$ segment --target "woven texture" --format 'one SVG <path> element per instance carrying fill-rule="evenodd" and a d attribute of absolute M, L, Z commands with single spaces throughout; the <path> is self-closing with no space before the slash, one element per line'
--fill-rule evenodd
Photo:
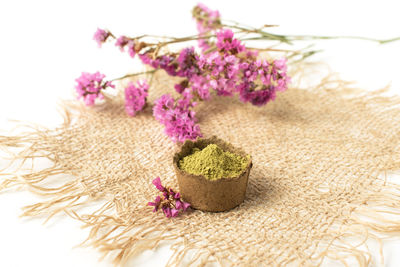
<path fill-rule="evenodd" d="M 400 101 L 398 97 L 387 98 L 382 96 L 382 92 L 366 93 L 346 89 L 345 83 L 324 81 L 321 85 L 306 90 L 293 87 L 278 95 L 276 101 L 260 108 L 241 103 L 234 98 L 217 97 L 197 107 L 199 122 L 205 137 L 215 135 L 252 155 L 253 166 L 244 203 L 229 212 L 209 213 L 195 210 L 173 219 L 167 219 L 160 213 L 153 213 L 146 203 L 154 198 L 156 191 L 150 182 L 157 176 L 161 177 L 164 184 L 178 188 L 172 165 L 172 156 L 179 147 L 167 138 L 161 125 L 152 117 L 151 106 L 132 119 L 125 114 L 121 100 L 113 100 L 94 108 L 88 108 L 78 105 L 66 107 L 65 124 L 54 130 L 39 128 L 26 134 L 12 137 L 0 137 L 2 147 L 22 147 L 16 158 L 26 161 L 48 158 L 52 164 L 47 169 L 12 173 L 4 171 L 2 187 L 21 186 L 48 197 L 45 201 L 24 208 L 25 216 L 52 215 L 62 212 L 82 221 L 91 231 L 86 244 L 96 247 L 120 264 L 124 264 L 132 256 L 169 241 L 174 251 L 168 265 L 204 265 L 213 262 L 223 266 L 236 266 L 317 265 L 333 260 L 345 264 L 354 261 L 362 266 L 368 265 L 372 259 L 364 244 L 367 239 L 380 239 L 400 234 L 400 187 L 385 180 L 385 174 L 400 170 Z M 164 91 L 172 90 L 172 83 L 161 76 L 152 81 L 150 102 Z M 80 209 L 91 202 L 98 210 L 86 213 Z M 106 200 L 104 205 L 96 204 L 99 199 Z M 66 182 L 60 186 L 61 176 Z"/>

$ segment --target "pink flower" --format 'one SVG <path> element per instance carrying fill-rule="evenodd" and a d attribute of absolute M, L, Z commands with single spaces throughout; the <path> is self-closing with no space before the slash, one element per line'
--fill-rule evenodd
<path fill-rule="evenodd" d="M 260 106 L 264 105 L 270 101 L 275 99 L 276 95 L 276 91 L 272 89 L 267 87 L 263 87 L 263 88 L 259 90 L 255 90 L 249 85 L 250 86 L 246 86 L 240 87 L 240 100 L 243 102 L 251 102 L 253 105 Z"/>
<path fill-rule="evenodd" d="M 179 54 L 167 54 L 159 56 L 155 58 L 149 53 L 145 53 L 139 54 L 139 58 L 141 59 L 143 63 L 151 66 L 157 69 L 159 68 L 165 70 L 169 75 L 173 76 L 177 76 L 190 78 L 191 76 L 199 74 L 200 70 L 197 64 L 198 58 L 197 54 L 195 52 L 193 47 L 189 47 L 181 50 Z"/>
<path fill-rule="evenodd" d="M 198 46 L 203 52 L 209 50 L 211 47 L 209 41 L 205 38 L 202 38 L 198 39 Z M 204 35 L 200 35 L 198 36 L 203 37 L 206 35 L 202 34 Z"/>
<path fill-rule="evenodd" d="M 186 202 L 179 200 L 177 200 L 176 203 L 176 209 L 180 210 L 185 211 L 190 207 L 190 204 Z"/>
<path fill-rule="evenodd" d="M 161 183 L 160 177 L 156 177 L 152 182 L 156 187 L 159 191 L 163 193 L 163 200 L 159 195 L 155 198 L 154 202 L 148 202 L 147 205 L 154 207 L 153 212 L 155 212 L 161 209 L 167 218 L 176 217 L 178 216 L 180 211 L 185 212 L 190 206 L 190 204 L 181 200 L 180 192 L 175 192 L 172 188 L 164 187 Z"/>
<path fill-rule="evenodd" d="M 82 97 L 84 101 L 87 106 L 94 105 L 96 98 L 102 99 L 105 97 L 101 94 L 101 90 L 107 88 L 105 87 L 110 87 L 114 88 L 114 86 L 111 82 L 107 81 L 103 81 L 105 75 L 98 72 L 92 74 L 86 72 L 82 72 L 81 76 L 76 79 L 77 84 L 76 84 L 75 88 L 78 94 L 78 99 Z"/>
<path fill-rule="evenodd" d="M 176 209 L 172 208 L 171 211 L 171 217 L 177 217 L 179 213 L 180 212 Z"/>
<path fill-rule="evenodd" d="M 234 38 L 234 33 L 229 29 L 223 29 L 217 33 L 217 41 L 216 45 L 220 51 L 228 52 L 231 54 L 236 54 L 245 51 L 245 47 L 238 39 Z"/>
<path fill-rule="evenodd" d="M 150 65 L 155 68 L 152 64 L 153 61 L 149 54 L 150 53 L 141 53 L 143 54 L 138 54 L 139 57 L 143 64 Z"/>
<path fill-rule="evenodd" d="M 231 55 L 227 53 L 223 53 L 216 51 L 206 55 L 201 55 L 199 62 L 199 65 L 202 71 L 205 75 L 202 80 L 197 77 L 192 81 L 192 86 L 194 89 L 205 88 L 209 89 L 210 88 L 214 89 L 218 95 L 228 96 L 232 95 L 235 90 L 237 82 L 239 79 L 239 59 L 235 55 Z M 207 80 L 205 82 L 204 78 Z"/>
<path fill-rule="evenodd" d="M 196 9 L 198 9 L 194 11 L 199 13 L 199 15 L 196 19 L 200 22 L 204 22 L 206 27 L 209 27 L 209 29 L 214 29 L 211 27 L 215 24 L 221 23 L 220 22 L 220 14 L 218 10 L 212 10 L 202 3 L 198 3 L 196 7 L 194 8 Z"/>
<path fill-rule="evenodd" d="M 276 60 L 271 63 L 259 60 L 247 63 L 241 63 L 240 68 L 243 73 L 243 77 L 241 83 L 236 87 L 239 92 L 241 102 L 251 102 L 253 105 L 260 106 L 264 105 L 270 101 L 275 99 L 276 95 L 276 91 L 286 91 L 290 78 L 287 74 L 286 59 L 282 59 L 280 60 Z"/>
<path fill-rule="evenodd" d="M 133 59 L 136 54 L 135 46 L 135 42 L 134 40 L 130 40 L 127 45 L 128 49 L 128 52 L 131 57 L 132 57 Z"/>
<path fill-rule="evenodd" d="M 198 95 L 200 99 L 205 100 L 211 99 L 210 98 L 210 90 L 211 86 L 208 78 L 200 75 L 193 75 L 190 80 L 192 91 Z"/>
<path fill-rule="evenodd" d="M 115 44 L 116 46 L 120 48 L 121 51 L 124 51 L 126 46 L 128 48 L 127 50 L 129 54 L 133 59 L 136 54 L 135 46 L 135 42 L 134 40 L 129 38 L 125 36 L 120 36 L 117 40 Z"/>
<path fill-rule="evenodd" d="M 124 36 L 120 36 L 116 41 L 115 46 L 119 47 L 121 51 L 124 51 L 124 47 L 127 45 L 130 40 L 128 37 Z"/>
<path fill-rule="evenodd" d="M 160 177 L 155 178 L 152 182 L 153 184 L 159 191 L 164 192 L 166 190 L 165 187 L 162 186 Z"/>
<path fill-rule="evenodd" d="M 221 27 L 220 17 L 220 13 L 216 10 L 212 10 L 200 2 L 193 10 L 193 16 L 196 20 L 197 24 L 197 28 L 200 37 L 205 36 L 210 32 L 217 29 Z M 202 51 L 207 51 L 210 47 L 208 40 L 204 39 L 199 39 L 198 44 Z"/>
<path fill-rule="evenodd" d="M 200 70 L 198 64 L 197 66 L 198 57 L 195 52 L 193 47 L 189 47 L 191 48 L 186 48 L 181 50 L 177 59 L 178 64 L 178 68 L 177 75 L 181 77 L 185 77 L 189 78 L 200 73 Z"/>
<path fill-rule="evenodd" d="M 158 209 L 161 202 L 161 197 L 159 196 L 157 196 L 154 202 L 148 202 L 148 206 L 154 206 L 153 212 L 156 212 Z"/>
<path fill-rule="evenodd" d="M 186 78 L 185 80 L 184 80 L 180 83 L 179 84 L 175 84 L 174 87 L 177 93 L 178 92 L 180 94 L 182 94 L 185 89 L 188 88 L 189 82 Z"/>
<path fill-rule="evenodd" d="M 200 127 L 196 122 L 195 113 L 192 109 L 197 103 L 192 101 L 193 96 L 190 89 L 186 88 L 182 94 L 182 98 L 176 100 L 168 94 L 163 95 L 157 100 L 155 102 L 153 109 L 153 114 L 156 119 L 165 126 L 165 133 L 175 142 L 183 142 L 188 139 L 193 140 L 201 136 Z"/>
<path fill-rule="evenodd" d="M 174 199 L 180 199 L 180 197 L 181 197 L 179 192 L 175 193 L 172 195 Z M 171 191 L 173 192 L 172 189 Z"/>
<path fill-rule="evenodd" d="M 101 48 L 102 43 L 104 43 L 110 35 L 110 32 L 107 31 L 102 29 L 98 28 L 93 37 L 93 38 L 97 43 L 99 48 L 100 46 Z"/>
<path fill-rule="evenodd" d="M 146 103 L 146 99 L 148 95 L 148 92 L 149 86 L 146 81 L 138 81 L 137 85 L 136 87 L 133 83 L 129 83 L 128 87 L 125 88 L 125 109 L 126 113 L 130 116 L 135 116 L 137 112 L 142 110 L 144 107 Z"/>
<path fill-rule="evenodd" d="M 163 205 L 162 209 L 164 213 L 167 218 L 176 217 L 178 216 L 179 212 L 177 209 L 164 206 Z"/>
<path fill-rule="evenodd" d="M 175 105 L 175 99 L 169 94 L 163 94 L 159 99 L 155 101 L 153 109 L 153 114 L 156 119 L 157 120 L 161 123 L 164 124 L 165 120 L 166 120 L 170 119 L 168 117 L 171 109 L 173 109 Z"/>
<path fill-rule="evenodd" d="M 177 59 L 172 55 L 165 55 L 159 56 L 153 60 L 152 56 L 147 53 L 143 53 L 138 55 L 141 60 L 143 63 L 151 66 L 156 69 L 161 68 L 159 69 L 163 69 L 171 76 L 176 76 L 177 74 L 177 67 L 178 67 L 175 61 Z"/>

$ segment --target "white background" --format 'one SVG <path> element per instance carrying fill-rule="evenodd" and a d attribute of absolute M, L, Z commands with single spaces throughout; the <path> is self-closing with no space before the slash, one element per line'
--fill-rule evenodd
<path fill-rule="evenodd" d="M 132 70 L 132 58 L 120 52 L 111 44 L 99 50 L 91 37 L 97 27 L 105 27 L 116 33 L 134 36 L 144 33 L 183 36 L 195 33 L 195 25 L 191 18 L 191 8 L 198 2 L 194 1 L 130 1 L 0 1 L 0 134 L 6 134 L 14 125 L 7 119 L 15 119 L 53 126 L 62 121 L 57 111 L 58 100 L 72 97 L 74 80 L 83 71 L 93 72 L 99 70 L 110 78 L 118 77 Z M 278 24 L 277 32 L 284 34 L 355 35 L 379 38 L 388 38 L 400 36 L 400 22 L 398 1 L 247 1 L 203 1 L 212 8 L 220 10 L 224 18 L 239 21 L 249 25 Z M 43 219 L 20 219 L 21 207 L 39 199 L 28 192 L 0 193 L 0 266 L 111 266 L 110 261 L 97 262 L 99 255 L 95 250 L 87 248 L 71 248 L 86 238 L 87 230 L 79 229 L 80 223 L 65 217 L 56 218 L 46 225 L 42 226 Z M 372 42 L 352 40 L 316 41 L 316 48 L 325 49 L 323 53 L 315 57 L 328 63 L 334 71 L 339 72 L 342 78 L 355 81 L 358 86 L 369 90 L 378 89 L 392 83 L 392 93 L 400 94 L 400 42 L 380 46 Z M 135 266 L 159 266 L 166 262 L 169 254 L 168 248 L 163 248 L 155 252 L 149 252 L 134 262 Z M 384 250 L 386 266 L 400 266 L 400 240 L 385 242 Z"/>

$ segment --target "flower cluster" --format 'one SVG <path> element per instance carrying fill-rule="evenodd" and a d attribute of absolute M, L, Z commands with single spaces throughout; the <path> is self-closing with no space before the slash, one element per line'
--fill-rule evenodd
<path fill-rule="evenodd" d="M 187 210 L 190 206 L 190 204 L 182 200 L 179 192 L 175 192 L 173 189 L 166 187 L 162 186 L 160 177 L 156 177 L 152 182 L 157 189 L 162 193 L 162 197 L 158 195 L 153 202 L 148 202 L 148 206 L 154 206 L 153 212 L 156 212 L 161 209 L 167 218 L 175 217 L 179 215 L 179 212 L 183 212 Z"/>
<path fill-rule="evenodd" d="M 97 43 L 100 48 L 103 42 L 104 43 L 111 35 L 112 34 L 108 31 L 98 28 L 93 37 L 93 38 Z"/>
<path fill-rule="evenodd" d="M 171 76 L 187 77 L 189 78 L 194 75 L 199 74 L 200 71 L 197 65 L 198 56 L 195 52 L 193 47 L 181 49 L 180 53 L 171 53 L 164 55 L 162 55 L 154 58 L 152 53 L 155 52 L 151 49 L 150 49 L 144 53 L 138 55 L 143 63 L 148 65 L 156 69 L 163 69 Z"/>
<path fill-rule="evenodd" d="M 276 60 L 271 63 L 265 60 L 259 60 L 249 63 L 242 63 L 240 67 L 244 74 L 240 84 L 237 86 L 241 101 L 246 102 L 251 102 L 253 105 L 260 106 L 264 105 L 271 100 L 274 100 L 276 96 L 276 91 L 282 91 L 286 90 L 290 79 L 286 71 L 286 62 L 283 58 L 282 60 Z"/>
<path fill-rule="evenodd" d="M 77 84 L 76 84 L 75 88 L 78 95 L 78 99 L 81 98 L 83 99 L 85 104 L 88 106 L 94 105 L 96 98 L 103 99 L 104 97 L 100 91 L 108 87 L 114 88 L 114 85 L 109 81 L 104 81 L 105 75 L 98 72 L 91 74 L 92 73 L 83 72 L 80 77 L 76 79 Z"/>
<path fill-rule="evenodd" d="M 125 109 L 126 113 L 130 116 L 135 116 L 136 112 L 140 111 L 145 107 L 146 103 L 146 99 L 148 95 L 148 92 L 149 86 L 146 81 L 138 81 L 136 86 L 131 82 L 125 89 Z"/>
<path fill-rule="evenodd" d="M 207 80 L 209 89 L 214 89 L 218 95 L 227 96 L 231 96 L 235 90 L 235 86 L 239 78 L 239 59 L 233 55 L 223 54 L 218 51 L 205 55 L 203 55 L 198 63 L 204 72 L 206 80 Z"/>
<path fill-rule="evenodd" d="M 128 54 L 133 58 L 136 54 L 136 49 L 135 51 L 136 46 L 135 46 L 136 44 L 134 40 L 125 36 L 120 36 L 116 41 L 115 46 L 119 47 L 122 52 L 126 49 L 124 48 L 127 47 Z"/>
<path fill-rule="evenodd" d="M 202 136 L 199 125 L 196 123 L 195 112 L 192 108 L 197 104 L 193 99 L 193 95 L 190 89 L 186 88 L 182 94 L 182 98 L 178 99 L 174 99 L 171 95 L 165 94 L 155 101 L 153 109 L 153 115 L 159 122 L 165 126 L 165 133 L 175 142 L 183 142 L 188 139 L 193 140 Z"/>
<path fill-rule="evenodd" d="M 219 51 L 225 53 L 232 54 L 234 55 L 239 53 L 245 51 L 245 47 L 238 39 L 234 38 L 234 33 L 229 29 L 223 29 L 217 33 L 217 41 L 216 46 L 218 47 Z"/>
<path fill-rule="evenodd" d="M 198 5 L 194 7 L 192 14 L 195 19 L 196 19 L 197 29 L 200 37 L 205 37 L 209 33 L 221 27 L 220 14 L 218 10 L 212 10 L 203 4 L 199 3 Z M 210 44 L 206 38 L 199 38 L 198 43 L 199 47 L 204 51 L 210 49 Z"/>
<path fill-rule="evenodd" d="M 177 76 L 177 70 L 176 55 L 174 54 L 168 54 L 155 57 L 154 58 L 152 53 L 153 51 L 151 48 L 150 50 L 144 53 L 138 55 L 142 62 L 143 63 L 148 65 L 156 69 L 162 69 L 166 71 L 168 75 L 173 76 Z"/>
<path fill-rule="evenodd" d="M 184 72 L 174 72 L 182 74 L 181 77 L 188 78 L 174 87 L 180 94 L 187 88 L 191 88 L 193 93 L 202 100 L 208 100 L 210 97 L 210 90 L 214 90 L 217 95 L 226 96 L 232 96 L 235 92 L 239 93 L 239 99 L 244 102 L 249 102 L 260 107 L 269 101 L 275 99 L 276 91 L 285 91 L 290 80 L 286 72 L 286 60 L 276 60 L 271 63 L 265 60 L 257 60 L 257 52 L 248 50 L 238 39 L 234 38 L 234 33 L 228 29 L 223 29 L 217 33 L 216 51 L 199 55 L 195 55 L 193 50 L 185 49 L 181 51 L 179 58 L 187 58 L 188 53 L 193 60 L 187 60 L 190 71 Z M 180 69 L 185 69 L 186 65 L 182 68 L 180 60 L 176 66 Z"/>
<path fill-rule="evenodd" d="M 215 29 L 221 27 L 220 16 L 220 14 L 218 10 L 212 10 L 205 5 L 201 3 L 198 3 L 194 8 L 192 14 L 194 18 L 195 18 L 197 23 L 197 27 L 200 32 L 207 32 Z"/>
<path fill-rule="evenodd" d="M 199 56 L 195 53 L 194 47 L 188 47 L 190 48 L 185 48 L 181 50 L 177 58 L 177 76 L 190 78 L 201 73 L 201 71 L 198 66 L 197 61 L 199 60 Z"/>
<path fill-rule="evenodd" d="M 123 35 L 117 38 L 109 31 L 98 29 L 93 37 L 100 46 L 109 38 L 115 39 L 115 45 L 122 51 L 127 51 L 132 58 L 137 54 L 142 62 L 155 70 L 160 69 L 165 71 L 169 75 L 183 78 L 173 87 L 181 95 L 175 99 L 169 94 L 165 94 L 156 100 L 153 107 L 153 115 L 159 122 L 165 126 L 165 133 L 175 142 L 183 142 L 188 139 L 192 140 L 202 136 L 195 115 L 194 108 L 198 101 L 205 101 L 210 99 L 212 95 L 225 96 L 238 95 L 240 101 L 247 102 L 257 106 L 261 106 L 275 99 L 277 91 L 286 91 L 290 79 L 287 73 L 286 60 L 282 59 L 270 61 L 259 59 L 257 50 L 248 48 L 236 37 L 234 32 L 221 21 L 219 12 L 210 9 L 202 4 L 198 4 L 193 10 L 193 16 L 196 20 L 199 35 L 181 38 L 167 37 L 167 41 L 156 43 L 141 40 L 147 35 L 132 38 Z M 134 116 L 145 107 L 149 88 L 147 83 L 131 84 L 125 88 L 125 110 L 129 116 Z M 101 96 L 101 89 L 110 84 L 101 81 L 104 77 L 99 74 L 95 77 L 84 77 L 79 78 L 77 90 L 80 97 L 83 97 L 87 105 L 93 105 L 96 98 Z M 188 47 L 172 53 L 169 49 L 163 49 L 169 44 L 191 40 L 199 40 L 200 53 L 196 52 L 195 47 Z M 254 33 L 255 29 L 250 29 L 248 33 Z M 239 27 L 240 31 L 245 28 Z"/>

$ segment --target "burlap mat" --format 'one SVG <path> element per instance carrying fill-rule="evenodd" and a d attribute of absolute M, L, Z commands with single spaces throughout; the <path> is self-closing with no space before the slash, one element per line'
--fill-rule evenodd
<path fill-rule="evenodd" d="M 385 98 L 381 92 L 365 93 L 347 89 L 345 84 L 339 81 L 325 81 L 320 85 L 306 90 L 293 87 L 277 96 L 276 101 L 260 108 L 241 103 L 235 99 L 219 97 L 197 108 L 202 131 L 206 137 L 216 135 L 251 154 L 254 165 L 250 175 L 247 195 L 243 204 L 229 212 L 213 213 L 194 211 L 173 219 L 167 219 L 160 213 L 153 214 L 146 203 L 154 198 L 156 192 L 151 183 L 153 177 L 160 176 L 165 183 L 177 188 L 172 165 L 172 155 L 177 146 L 164 135 L 162 126 L 152 117 L 150 105 L 143 113 L 133 118 L 127 116 L 118 100 L 93 108 L 88 108 L 78 105 L 66 107 L 65 123 L 57 129 L 49 130 L 41 128 L 13 137 L 0 137 L 2 147 L 23 147 L 17 157 L 26 161 L 48 158 L 54 166 L 45 169 L 26 172 L 21 170 L 11 173 L 4 170 L 2 188 L 19 185 L 46 196 L 48 200 L 24 208 L 24 215 L 35 216 L 43 214 L 49 216 L 62 212 L 82 221 L 91 231 L 87 242 L 114 259 L 116 263 L 125 263 L 129 257 L 156 247 L 165 241 L 171 242 L 174 253 L 167 264 L 174 265 L 204 265 L 213 261 L 221 265 L 250 266 L 272 266 L 292 263 L 296 265 L 317 265 L 333 260 L 346 264 L 354 260 L 364 267 L 372 260 L 364 241 L 400 235 L 400 216 L 400 187 L 385 180 L 385 174 L 400 169 L 400 97 Z M 150 97 L 150 101 L 172 86 L 170 81 L 156 79 Z M 99 206 L 97 211 L 84 212 L 80 209 L 89 203 Z M 62 185 L 54 185 L 62 177 L 69 180 Z M 106 199 L 105 205 L 96 204 L 98 199 Z"/>

